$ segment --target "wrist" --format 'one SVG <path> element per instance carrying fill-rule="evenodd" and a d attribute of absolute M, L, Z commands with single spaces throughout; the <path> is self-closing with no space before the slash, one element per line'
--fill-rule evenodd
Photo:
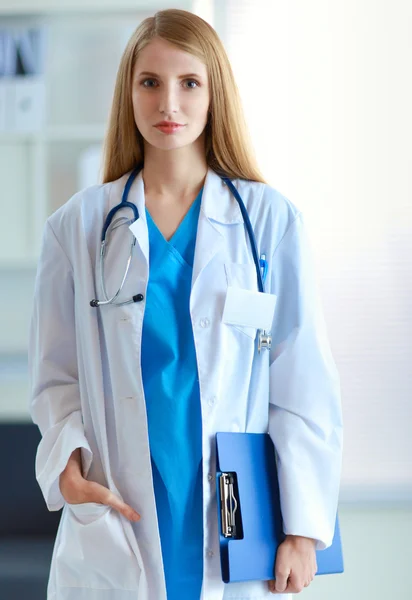
<path fill-rule="evenodd" d="M 67 464 L 64 471 L 70 474 L 78 475 L 78 474 L 82 475 L 82 470 L 81 449 L 77 447 L 72 453 L 68 460 Z"/>
<path fill-rule="evenodd" d="M 303 536 L 288 534 L 287 534 L 285 539 L 297 544 L 307 544 L 313 546 L 313 548 L 315 548 L 317 541 L 316 539 Z"/>

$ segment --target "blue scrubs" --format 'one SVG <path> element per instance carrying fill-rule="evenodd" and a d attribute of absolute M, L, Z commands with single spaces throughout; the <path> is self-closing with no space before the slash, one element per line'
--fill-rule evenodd
<path fill-rule="evenodd" d="M 203 575 L 203 549 L 202 426 L 198 375 L 189 304 L 196 235 L 203 187 L 171 239 L 167 241 L 162 234 L 146 209 L 150 249 L 150 269 L 142 336 L 142 372 L 148 422 L 149 438 L 157 512 L 158 516 L 168 600 L 200 600 Z"/>

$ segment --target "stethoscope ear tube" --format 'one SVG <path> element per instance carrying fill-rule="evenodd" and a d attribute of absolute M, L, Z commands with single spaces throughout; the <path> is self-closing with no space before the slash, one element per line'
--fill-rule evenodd
<path fill-rule="evenodd" d="M 251 223 L 245 206 L 242 200 L 240 195 L 230 179 L 226 177 L 222 177 L 222 179 L 229 187 L 232 193 L 235 197 L 240 207 L 246 226 L 254 260 L 256 268 L 258 283 L 258 287 L 260 292 L 264 292 L 263 282 L 260 268 L 260 264 L 257 249 L 256 241 Z"/>

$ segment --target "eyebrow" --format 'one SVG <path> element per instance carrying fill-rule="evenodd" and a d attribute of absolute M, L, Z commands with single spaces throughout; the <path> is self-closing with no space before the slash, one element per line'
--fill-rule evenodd
<path fill-rule="evenodd" d="M 189 74 L 179 75 L 178 78 L 181 79 L 192 77 L 195 77 L 200 79 L 203 78 L 199 75 L 195 73 L 187 73 Z M 143 71 L 138 74 L 138 77 L 145 75 L 146 76 L 160 77 L 159 75 L 153 72 Z"/>

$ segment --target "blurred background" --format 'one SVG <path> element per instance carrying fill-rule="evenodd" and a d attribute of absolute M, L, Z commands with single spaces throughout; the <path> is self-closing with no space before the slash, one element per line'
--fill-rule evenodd
<path fill-rule="evenodd" d="M 219 32 L 232 63 L 260 166 L 269 183 L 292 201 L 305 215 L 315 255 L 320 290 L 332 349 L 341 376 L 345 442 L 339 512 L 345 563 L 343 575 L 319 577 L 299 595 L 308 600 L 412 600 L 409 570 L 412 529 L 412 315 L 410 298 L 412 293 L 412 118 L 411 114 L 412 4 L 409 0 L 312 0 L 182 0 L 0 0 L 0 292 L 0 600 L 44 600 L 52 545 L 61 512 L 48 513 L 34 476 L 35 453 L 40 436 L 28 413 L 27 348 L 32 295 L 42 230 L 46 218 L 80 189 L 100 182 L 100 156 L 118 64 L 127 40 L 142 19 L 165 7 L 183 8 L 199 14 Z"/>

